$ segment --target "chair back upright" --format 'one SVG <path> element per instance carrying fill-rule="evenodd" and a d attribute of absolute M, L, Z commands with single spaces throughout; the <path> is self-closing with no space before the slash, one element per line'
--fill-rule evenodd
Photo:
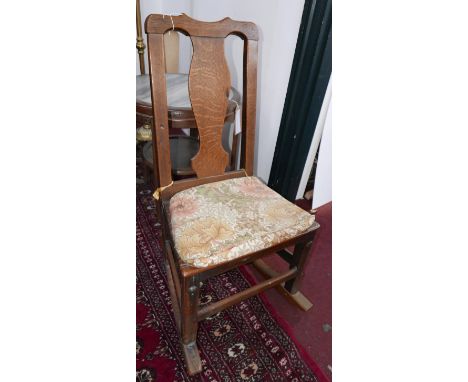
<path fill-rule="evenodd" d="M 258 30 L 254 23 L 235 21 L 229 18 L 214 22 L 204 22 L 195 20 L 186 15 L 174 16 L 154 14 L 147 16 L 145 27 L 148 38 L 148 52 L 154 120 L 152 129 L 155 178 L 160 186 L 164 187 L 172 183 L 166 90 L 165 69 L 164 34 L 169 31 L 174 30 L 190 37 L 193 45 L 193 54 L 189 74 L 189 93 L 200 141 L 200 150 L 191 160 L 191 166 L 198 178 L 210 177 L 224 174 L 229 162 L 229 156 L 222 146 L 222 133 L 228 102 L 229 90 L 231 86 L 230 74 L 224 53 L 224 41 L 227 36 L 236 35 L 244 40 L 243 70 L 242 133 L 240 167 L 250 176 L 253 172 L 256 108 L 257 59 Z"/>

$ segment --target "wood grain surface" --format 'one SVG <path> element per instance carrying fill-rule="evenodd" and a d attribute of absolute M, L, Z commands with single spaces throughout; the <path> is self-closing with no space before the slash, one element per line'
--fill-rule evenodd
<path fill-rule="evenodd" d="M 222 135 L 230 85 L 230 76 L 224 54 L 224 38 L 191 37 L 193 45 L 193 54 L 189 76 L 189 93 L 200 138 L 200 150 L 192 160 L 192 167 L 198 177 L 203 177 L 223 174 L 229 162 L 229 156 L 222 146 Z"/>

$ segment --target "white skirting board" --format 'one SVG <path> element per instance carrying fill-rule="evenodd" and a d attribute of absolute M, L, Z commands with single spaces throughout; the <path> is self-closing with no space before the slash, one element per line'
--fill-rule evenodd
<path fill-rule="evenodd" d="M 323 205 L 332 201 L 332 125 L 331 121 L 332 109 L 332 102 L 330 102 L 328 109 L 322 136 L 315 178 L 314 192 L 312 204 L 312 208 L 315 209 Z"/>
<path fill-rule="evenodd" d="M 306 162 L 301 179 L 296 197 L 297 200 L 303 198 L 309 176 L 312 169 L 314 159 L 316 155 L 318 147 L 322 138 L 323 131 L 324 129 L 329 107 L 331 100 L 331 89 L 332 77 L 330 77 L 329 81 L 319 116 L 314 134 L 309 151 Z"/>

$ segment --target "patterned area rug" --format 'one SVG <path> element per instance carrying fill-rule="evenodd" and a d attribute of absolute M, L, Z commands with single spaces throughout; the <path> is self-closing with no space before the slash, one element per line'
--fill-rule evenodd
<path fill-rule="evenodd" d="M 137 301 L 136 380 L 141 382 L 218 381 L 289 381 L 293 382 L 312 381 L 327 381 L 314 362 L 305 352 L 294 343 L 288 334 L 289 330 L 264 299 L 257 296 L 244 301 L 201 322 L 199 326 L 197 341 L 201 356 L 203 368 L 201 373 L 193 377 L 188 376 L 185 369 L 183 356 L 172 310 L 170 295 L 167 287 L 163 255 L 158 242 L 159 229 L 155 215 L 155 207 L 150 190 L 140 185 L 137 189 L 137 218 L 136 237 Z M 208 280 L 201 288 L 201 304 L 208 304 L 252 286 L 252 281 L 247 274 L 238 270 L 234 270 Z"/>

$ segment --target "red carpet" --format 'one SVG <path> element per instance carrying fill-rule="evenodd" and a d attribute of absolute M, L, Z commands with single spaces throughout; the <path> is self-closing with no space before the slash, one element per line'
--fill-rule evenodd
<path fill-rule="evenodd" d="M 159 230 L 156 224 L 153 200 L 149 189 L 137 188 L 137 261 L 137 353 L 136 357 L 137 381 L 261 381 L 327 381 L 325 377 L 315 363 L 287 333 L 291 329 L 267 302 L 263 298 L 253 297 L 222 312 L 215 316 L 200 323 L 197 340 L 201 355 L 203 367 L 202 373 L 194 377 L 189 377 L 186 373 L 166 282 L 163 260 L 158 241 Z M 209 280 L 202 286 L 202 303 L 213 302 L 250 286 L 249 278 L 236 269 Z"/>
<path fill-rule="evenodd" d="M 307 313 L 294 307 L 281 295 L 275 290 L 269 290 L 264 293 L 272 305 L 290 326 L 294 335 L 320 367 L 323 372 L 331 380 L 333 375 L 327 366 L 332 364 L 332 286 L 332 202 L 317 209 L 316 219 L 321 226 L 318 234 L 306 264 L 304 275 L 300 289 L 303 294 L 312 302 L 313 306 Z M 284 261 L 273 254 L 267 258 L 266 262 L 273 268 L 279 270 L 286 269 Z M 262 279 L 256 272 L 252 272 L 259 278 Z M 298 203 L 302 208 L 307 207 Z"/>

